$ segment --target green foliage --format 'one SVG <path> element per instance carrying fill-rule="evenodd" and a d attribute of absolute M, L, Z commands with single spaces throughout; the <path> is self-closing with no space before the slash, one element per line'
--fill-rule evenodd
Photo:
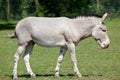
<path fill-rule="evenodd" d="M 21 8 L 22 4 L 21 0 L 10 0 L 10 4 L 11 8 L 10 7 L 11 14 L 11 18 L 14 20 L 23 18 L 22 17 L 22 6 Z"/>
<path fill-rule="evenodd" d="M 7 16 L 6 12 L 7 13 L 6 9 L 7 3 L 6 5 L 6 0 L 0 0 L 0 19 L 5 20 L 7 19 L 6 15 Z"/>
<path fill-rule="evenodd" d="M 25 17 L 30 16 L 37 16 L 54 17 L 64 16 L 71 17 L 76 16 L 82 14 L 96 14 L 103 15 L 103 13 L 108 12 L 110 17 L 116 18 L 114 17 L 120 17 L 120 0 L 0 0 L 0 20 L 8 21 L 13 20 L 19 20 Z"/>

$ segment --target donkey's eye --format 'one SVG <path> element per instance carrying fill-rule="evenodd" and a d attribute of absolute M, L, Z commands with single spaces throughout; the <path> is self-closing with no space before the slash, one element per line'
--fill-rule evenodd
<path fill-rule="evenodd" d="M 108 31 L 103 27 L 100 27 L 100 29 L 104 32 Z"/>
<path fill-rule="evenodd" d="M 101 30 L 104 32 L 106 32 L 106 30 Z"/>

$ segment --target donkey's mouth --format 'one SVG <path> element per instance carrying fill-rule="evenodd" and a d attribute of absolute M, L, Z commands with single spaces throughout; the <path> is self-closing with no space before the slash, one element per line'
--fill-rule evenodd
<path fill-rule="evenodd" d="M 102 43 L 101 46 L 102 49 L 105 49 L 109 47 L 109 44 Z"/>
<path fill-rule="evenodd" d="M 99 45 L 100 45 L 102 49 L 105 49 L 109 47 L 109 44 L 107 43 L 102 42 L 100 39 L 98 39 L 96 40 Z"/>

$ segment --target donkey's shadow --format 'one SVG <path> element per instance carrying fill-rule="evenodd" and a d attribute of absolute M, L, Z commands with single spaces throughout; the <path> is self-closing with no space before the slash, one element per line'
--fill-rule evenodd
<path fill-rule="evenodd" d="M 55 77 L 55 74 L 36 74 L 36 77 Z M 74 74 L 70 74 L 64 75 L 65 74 L 60 74 L 60 77 L 70 76 L 68 77 L 76 76 Z M 28 74 L 23 74 L 25 75 L 18 75 L 18 77 L 23 77 L 28 78 L 32 77 Z"/>
<path fill-rule="evenodd" d="M 36 74 L 36 77 L 55 77 L 55 75 L 53 74 Z M 83 78 L 84 77 L 97 76 L 102 76 L 102 74 L 96 74 L 98 75 L 92 74 L 82 74 Z M 60 77 L 67 77 L 65 76 L 70 77 L 74 77 L 76 75 L 72 74 L 65 74 L 67 75 L 63 74 L 60 74 Z M 18 77 L 23 78 L 30 78 L 32 77 L 28 74 L 23 74 L 25 75 L 18 75 Z M 14 78 L 12 76 L 9 77 Z"/>
<path fill-rule="evenodd" d="M 36 74 L 36 77 L 55 77 L 55 75 L 53 74 Z M 22 75 L 18 75 L 18 78 L 30 78 L 32 77 L 28 74 L 24 74 Z M 69 74 L 63 75 L 65 74 L 60 74 L 60 77 L 65 77 L 66 76 L 71 77 L 76 75 L 73 74 Z M 12 78 L 14 77 L 12 76 L 8 76 Z"/>

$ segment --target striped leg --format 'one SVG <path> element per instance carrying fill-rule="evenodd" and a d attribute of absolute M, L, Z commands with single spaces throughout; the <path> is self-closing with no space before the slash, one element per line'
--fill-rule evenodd
<path fill-rule="evenodd" d="M 13 75 L 13 79 L 17 78 L 17 69 L 19 58 L 21 54 L 25 47 L 25 45 L 19 45 L 19 46 L 14 56 L 14 62 Z"/>
<path fill-rule="evenodd" d="M 60 65 L 66 52 L 67 50 L 67 48 L 61 47 L 59 55 L 57 62 L 57 64 L 55 70 L 55 76 L 58 77 L 59 77 L 59 75 Z"/>
<path fill-rule="evenodd" d="M 30 77 L 35 77 L 36 76 L 33 72 L 30 66 L 29 59 L 30 59 L 30 55 L 33 49 L 34 43 L 30 43 L 32 44 L 28 44 L 28 47 L 27 45 L 23 58 L 24 56 L 24 60 L 27 70 L 27 72 L 32 76 Z"/>

